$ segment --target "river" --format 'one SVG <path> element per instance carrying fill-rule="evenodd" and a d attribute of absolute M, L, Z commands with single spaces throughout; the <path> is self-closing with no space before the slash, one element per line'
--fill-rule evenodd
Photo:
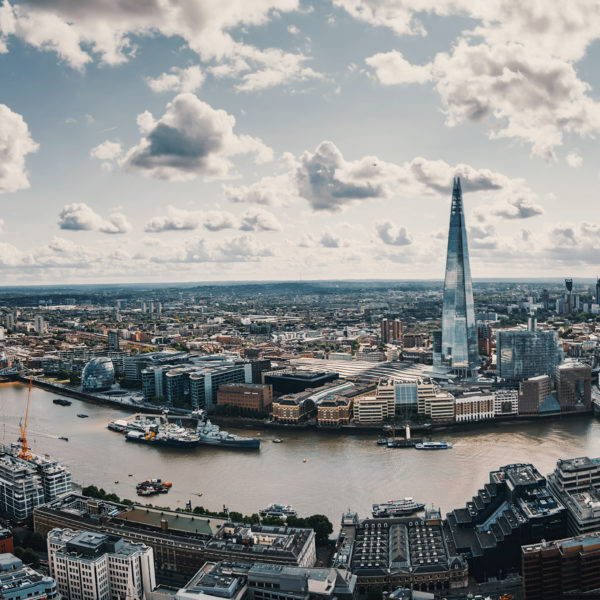
<path fill-rule="evenodd" d="M 443 512 L 462 506 L 489 478 L 489 471 L 502 465 L 517 462 L 532 462 L 544 475 L 552 471 L 558 458 L 600 455 L 600 423 L 590 416 L 531 422 L 514 422 L 496 426 L 487 425 L 479 431 L 454 431 L 434 434 L 434 439 L 453 441 L 452 450 L 426 452 L 409 449 L 389 449 L 377 446 L 374 434 L 346 435 L 308 431 L 261 431 L 261 451 L 249 451 L 203 447 L 186 451 L 150 447 L 125 442 L 123 436 L 105 428 L 109 421 L 131 413 L 70 399 L 73 405 L 64 408 L 51 402 L 55 394 L 33 387 L 27 437 L 34 453 L 51 455 L 70 468 L 74 482 L 84 485 L 94 484 L 125 498 L 136 499 L 135 483 L 142 479 L 160 477 L 174 483 L 170 494 L 149 501 L 181 508 L 190 499 L 193 506 L 201 505 L 212 510 L 220 510 L 223 504 L 236 511 L 250 514 L 272 502 L 292 504 L 301 516 L 316 513 L 326 514 L 336 526 L 342 513 L 349 508 L 363 517 L 369 516 L 371 503 L 412 496 L 417 500 L 441 507 Z M 18 423 L 25 413 L 27 387 L 19 383 L 0 384 L 0 442 L 9 443 L 18 439 Z M 284 443 L 274 444 L 270 441 L 277 436 L 284 438 Z M 78 418 L 77 413 L 86 413 L 90 418 Z M 255 435 L 258 430 L 238 433 Z M 68 443 L 57 436 L 68 436 Z"/>

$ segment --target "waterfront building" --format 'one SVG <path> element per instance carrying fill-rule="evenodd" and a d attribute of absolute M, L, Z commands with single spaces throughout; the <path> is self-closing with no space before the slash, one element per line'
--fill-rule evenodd
<path fill-rule="evenodd" d="M 315 532 L 311 529 L 272 526 L 239 524 L 226 521 L 206 544 L 205 551 L 208 560 L 214 560 L 247 561 L 253 563 L 270 563 L 303 567 L 312 567 L 316 561 Z"/>
<path fill-rule="evenodd" d="M 419 415 L 430 415 L 430 400 L 435 397 L 438 388 L 432 383 L 419 382 L 417 388 L 417 407 Z"/>
<path fill-rule="evenodd" d="M 552 378 L 548 375 L 538 375 L 540 376 L 530 378 L 520 382 L 518 396 L 518 411 L 520 415 L 533 415 L 538 414 L 540 408 L 544 402 L 550 395 L 552 391 Z"/>
<path fill-rule="evenodd" d="M 403 381 L 392 378 L 381 378 L 379 382 L 376 395 L 380 400 L 385 398 L 394 405 L 387 410 L 394 410 L 396 414 L 406 417 L 411 413 L 418 413 L 418 385 L 416 381 Z"/>
<path fill-rule="evenodd" d="M 15 445 L 11 447 L 4 447 L 0 452 L 0 512 L 6 517 L 19 523 L 28 519 L 36 507 L 54 499 L 71 490 L 71 473 L 56 461 L 49 458 L 35 455 L 28 461 L 17 456 L 20 446 Z"/>
<path fill-rule="evenodd" d="M 174 366 L 181 363 L 186 363 L 190 361 L 190 354 L 186 352 L 165 351 L 163 352 L 155 352 L 139 354 L 125 357 L 123 363 L 124 374 L 126 384 L 131 387 L 141 386 L 142 381 L 141 372 L 150 366 L 167 365 Z"/>
<path fill-rule="evenodd" d="M 115 373 L 113 364 L 110 358 L 106 357 L 98 357 L 90 360 L 84 367 L 81 379 L 83 390 L 86 391 L 97 392 L 109 390 L 114 383 Z"/>
<path fill-rule="evenodd" d="M 264 384 L 272 384 L 275 395 L 299 393 L 312 388 L 320 387 L 327 383 L 337 380 L 340 376 L 334 372 L 299 370 L 297 371 L 289 371 L 271 372 L 264 375 Z"/>
<path fill-rule="evenodd" d="M 497 341 L 497 371 L 500 378 L 512 381 L 518 381 L 542 375 L 547 375 L 554 377 L 556 369 L 562 360 L 562 353 L 559 348 L 557 335 L 556 331 L 544 330 L 527 330 L 512 329 L 498 331 L 496 335 Z"/>
<path fill-rule="evenodd" d="M 447 590 L 466 587 L 468 580 L 468 563 L 448 543 L 439 511 L 432 510 L 427 512 L 425 517 L 408 517 L 359 520 L 357 515 L 350 512 L 342 516 L 342 527 L 333 562 L 335 568 L 351 571 L 357 578 L 357 586 L 359 594 L 365 594 L 370 587 L 378 587 L 387 591 L 392 591 L 400 586 L 416 590 L 442 593 Z"/>
<path fill-rule="evenodd" d="M 503 416 L 514 416 L 518 415 L 519 409 L 519 399 L 518 390 L 506 388 L 493 390 L 494 408 L 494 414 L 496 417 Z"/>
<path fill-rule="evenodd" d="M 600 536 L 597 532 L 553 541 L 544 541 L 534 544 L 527 544 L 522 547 L 522 580 L 523 600 L 562 600 L 566 598 L 591 598 L 598 597 L 597 591 L 600 587 Z"/>
<path fill-rule="evenodd" d="M 358 424 L 377 424 L 382 423 L 393 418 L 395 414 L 395 408 L 393 395 L 391 401 L 388 397 L 368 396 L 363 396 L 355 399 L 353 408 L 354 422 Z"/>
<path fill-rule="evenodd" d="M 198 565 L 208 560 L 204 553 L 205 544 L 227 520 L 217 517 L 200 515 L 136 505 L 130 506 L 94 499 L 75 493 L 71 493 L 52 502 L 37 507 L 34 512 L 34 530 L 45 536 L 54 528 L 95 531 L 137 542 L 141 542 L 153 549 L 156 568 L 160 575 L 182 584 L 197 571 Z"/>
<path fill-rule="evenodd" d="M 443 298 L 441 344 L 441 354 L 434 353 L 434 366 L 436 370 L 445 371 L 462 376 L 470 377 L 476 374 L 479 366 L 477 337 L 467 237 L 463 208 L 462 192 L 459 178 L 454 178 L 452 195 Z"/>
<path fill-rule="evenodd" d="M 493 395 L 482 395 L 478 393 L 473 393 L 460 396 L 455 399 L 455 418 L 456 422 L 469 422 L 491 420 L 495 418 L 495 404 Z"/>
<path fill-rule="evenodd" d="M 273 390 L 272 385 L 267 384 L 239 383 L 223 384 L 218 388 L 217 395 L 217 405 L 227 405 L 237 407 L 246 412 L 257 412 L 262 413 L 270 410 L 273 399 Z"/>
<path fill-rule="evenodd" d="M 332 398 L 323 399 L 317 406 L 317 424 L 322 427 L 339 427 L 343 425 L 347 425 L 351 421 L 353 412 L 353 398 L 342 395 L 337 395 Z"/>
<path fill-rule="evenodd" d="M 546 480 L 532 464 L 510 464 L 490 473 L 490 479 L 463 508 L 458 508 L 447 514 L 445 525 L 448 539 L 453 551 L 466 556 L 469 563 L 470 573 L 479 581 L 520 568 L 520 548 L 522 544 L 533 544 L 542 540 L 559 539 L 565 537 L 567 530 L 567 514 L 564 506 L 548 489 Z"/>
<path fill-rule="evenodd" d="M 109 351 L 119 351 L 120 347 L 119 330 L 109 330 L 107 334 L 108 348 Z"/>
<path fill-rule="evenodd" d="M 0 592 L 3 600 L 53 600 L 60 597 L 57 593 L 56 583 L 53 578 L 42 574 L 27 566 L 23 565 L 22 561 L 11 553 L 0 553 Z"/>
<path fill-rule="evenodd" d="M 567 519 L 569 535 L 580 535 L 593 531 L 600 530 L 600 458 L 591 459 L 587 457 L 558 460 L 554 472 L 548 476 L 548 483 L 553 492 L 565 506 L 568 512 Z"/>
<path fill-rule="evenodd" d="M 591 409 L 591 370 L 590 366 L 579 362 L 566 362 L 556 368 L 556 384 L 558 400 L 560 407 L 562 411 L 587 410 Z"/>
<path fill-rule="evenodd" d="M 55 578 L 58 590 L 64 597 L 73 600 L 120 600 L 124 598 L 132 598 L 144 600 L 156 586 L 153 553 L 152 548 L 140 543 L 127 541 L 122 538 L 93 531 L 75 531 L 55 528 L 47 536 L 49 572 Z"/>
<path fill-rule="evenodd" d="M 202 566 L 186 584 L 183 588 L 179 589 L 175 595 L 173 600 L 207 600 L 207 598 L 218 598 L 228 600 L 246 600 L 248 596 L 247 575 L 252 565 L 248 563 L 221 561 L 217 562 L 206 562 Z"/>
<path fill-rule="evenodd" d="M 380 322 L 380 335 L 382 344 L 386 344 L 392 342 L 403 342 L 403 325 L 402 321 L 398 319 L 390 320 L 386 318 Z"/>

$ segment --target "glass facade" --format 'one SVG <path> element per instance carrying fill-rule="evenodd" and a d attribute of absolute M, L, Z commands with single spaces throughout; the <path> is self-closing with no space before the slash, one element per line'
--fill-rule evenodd
<path fill-rule="evenodd" d="M 408 409 L 417 409 L 418 405 L 417 382 L 400 382 L 395 384 L 395 403 L 397 409 L 405 408 Z"/>
<path fill-rule="evenodd" d="M 436 366 L 445 368 L 457 374 L 469 377 L 477 372 L 479 364 L 477 342 L 477 335 L 466 229 L 465 225 L 460 178 L 454 178 L 448 240 L 446 269 L 443 296 L 442 330 L 441 339 L 441 353 L 436 355 Z"/>
<path fill-rule="evenodd" d="M 82 375 L 82 381 L 83 389 L 89 391 L 100 391 L 110 389 L 114 382 L 115 373 L 113 364 L 110 358 L 106 357 L 97 357 L 89 361 L 84 368 Z"/>
<path fill-rule="evenodd" d="M 532 331 L 524 330 L 502 330 L 497 332 L 497 372 L 501 378 L 515 381 L 544 375 L 555 376 L 556 367 L 562 362 L 562 353 L 558 345 L 557 333 L 553 331 L 536 330 Z"/>

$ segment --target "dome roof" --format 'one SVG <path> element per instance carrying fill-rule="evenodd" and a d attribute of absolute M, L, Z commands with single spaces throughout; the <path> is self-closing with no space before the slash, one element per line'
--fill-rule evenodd
<path fill-rule="evenodd" d="M 101 391 L 110 389 L 114 382 L 115 373 L 113 364 L 110 358 L 106 357 L 98 357 L 92 359 L 86 364 L 82 374 L 82 381 L 83 389 L 89 391 Z"/>

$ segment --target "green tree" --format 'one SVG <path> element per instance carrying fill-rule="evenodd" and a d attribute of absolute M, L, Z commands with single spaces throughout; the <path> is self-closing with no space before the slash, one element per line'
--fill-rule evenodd
<path fill-rule="evenodd" d="M 367 593 L 367 600 L 382 600 L 383 596 L 381 588 L 376 586 L 370 586 Z"/>

